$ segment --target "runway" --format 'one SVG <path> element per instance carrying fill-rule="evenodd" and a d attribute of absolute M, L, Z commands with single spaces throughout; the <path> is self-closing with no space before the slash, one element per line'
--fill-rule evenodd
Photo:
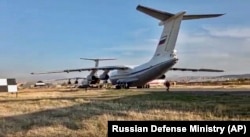
<path fill-rule="evenodd" d="M 226 93 L 242 95 L 240 94 L 249 95 L 250 95 L 250 86 L 240 87 L 236 87 L 230 88 L 232 87 L 225 87 L 219 86 L 215 87 L 211 86 L 209 87 L 176 87 L 170 88 L 170 93 L 186 93 L 203 94 L 219 94 Z M 167 88 L 162 87 L 161 88 L 157 88 L 141 89 L 132 88 L 129 90 L 136 91 L 141 91 L 158 92 L 167 92 L 166 89 Z"/>

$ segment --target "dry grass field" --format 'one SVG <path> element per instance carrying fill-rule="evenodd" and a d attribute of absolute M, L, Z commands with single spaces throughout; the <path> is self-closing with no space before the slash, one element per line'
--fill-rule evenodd
<path fill-rule="evenodd" d="M 162 89 L 157 89 L 137 90 L 133 89 L 125 90 L 114 90 L 102 91 L 92 90 L 88 91 L 80 90 L 58 89 L 39 89 L 21 90 L 17 98 L 14 94 L 0 93 L 0 136 L 9 137 L 46 137 L 50 136 L 71 137 L 77 137 L 81 136 L 88 137 L 105 137 L 107 133 L 107 121 L 110 120 L 250 120 L 250 93 L 245 88 L 243 92 L 235 90 L 230 92 L 219 88 L 211 89 L 179 89 L 177 88 L 168 93 Z"/>

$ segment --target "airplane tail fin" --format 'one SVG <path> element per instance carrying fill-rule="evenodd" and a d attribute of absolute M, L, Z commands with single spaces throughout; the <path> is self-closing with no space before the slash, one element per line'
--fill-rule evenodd
<path fill-rule="evenodd" d="M 176 57 L 174 50 L 178 35 L 182 19 L 183 20 L 188 20 L 205 18 L 209 18 L 221 16 L 224 14 L 214 14 L 194 15 L 183 15 L 187 12 L 184 11 L 174 14 L 167 12 L 162 11 L 138 5 L 136 9 L 144 13 L 161 21 L 159 25 L 163 25 L 164 26 L 158 45 L 154 55 L 152 59 L 162 57 L 164 56 L 165 57 L 167 56 L 171 58 Z"/>

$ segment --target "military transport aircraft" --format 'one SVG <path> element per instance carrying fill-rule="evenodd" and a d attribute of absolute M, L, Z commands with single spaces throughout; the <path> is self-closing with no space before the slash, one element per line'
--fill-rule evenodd
<path fill-rule="evenodd" d="M 87 79 L 91 80 L 95 79 L 94 72 L 98 70 L 102 70 L 103 72 L 98 79 L 105 80 L 109 79 L 113 85 L 115 85 L 117 89 L 124 88 L 135 87 L 139 88 L 148 82 L 163 76 L 166 72 L 171 70 L 174 71 L 189 71 L 220 72 L 224 72 L 223 70 L 209 69 L 201 69 L 181 68 L 177 68 L 173 67 L 178 61 L 178 56 L 177 58 L 175 47 L 180 27 L 182 20 L 189 20 L 206 18 L 219 17 L 225 14 L 214 14 L 192 15 L 186 15 L 186 12 L 184 11 L 174 14 L 150 8 L 144 6 L 138 5 L 136 9 L 156 19 L 160 20 L 159 25 L 163 25 L 163 30 L 161 35 L 159 41 L 158 45 L 156 46 L 156 50 L 153 56 L 149 61 L 145 63 L 132 68 L 127 66 L 109 66 L 95 67 L 75 69 L 71 69 L 60 71 L 49 72 L 43 73 L 30 73 L 33 74 L 41 74 L 70 72 L 93 71 L 87 77 Z M 111 71 L 110 76 L 108 73 Z"/>
<path fill-rule="evenodd" d="M 80 84 L 79 83 L 78 79 L 79 80 L 82 79 L 82 81 L 80 85 L 80 86 L 87 87 L 85 86 L 90 86 L 92 84 L 98 84 L 100 81 L 97 75 L 97 70 L 92 70 L 90 74 L 88 74 L 92 76 L 92 78 L 78 77 L 64 78 L 60 79 L 56 79 L 55 81 L 68 80 L 67 84 L 70 85 L 72 84 L 71 80 L 75 80 L 74 83 L 76 85 Z M 99 62 L 102 61 L 113 60 L 117 60 L 115 59 L 104 58 L 106 59 L 102 58 L 79 58 L 81 59 L 93 61 L 95 62 L 95 67 L 98 67 L 99 66 Z"/>

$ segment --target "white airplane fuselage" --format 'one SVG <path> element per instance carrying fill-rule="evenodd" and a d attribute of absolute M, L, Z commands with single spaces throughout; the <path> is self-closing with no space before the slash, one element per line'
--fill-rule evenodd
<path fill-rule="evenodd" d="M 171 67 L 177 63 L 178 59 L 175 57 L 167 59 L 161 61 L 151 60 L 150 61 L 146 63 L 131 69 L 125 70 L 117 70 L 110 74 L 110 80 L 113 85 L 116 85 L 118 81 L 122 82 L 129 83 L 129 86 L 133 87 L 134 86 L 141 86 L 152 80 L 153 80 L 167 72 Z M 133 81 L 129 82 L 130 78 Z M 126 80 L 127 78 L 128 82 Z"/>
<path fill-rule="evenodd" d="M 164 27 L 155 52 L 153 56 L 148 62 L 138 66 L 132 69 L 122 70 L 118 70 L 115 72 L 111 73 L 110 80 L 114 86 L 120 83 L 124 84 L 128 84 L 130 86 L 141 86 L 152 80 L 157 78 L 167 72 L 167 70 L 171 68 L 172 66 L 176 64 L 178 59 L 175 52 L 175 46 L 180 26 L 182 20 L 185 13 L 186 12 L 181 12 L 179 13 L 174 15 L 168 19 L 162 22 L 161 22 Z"/>

